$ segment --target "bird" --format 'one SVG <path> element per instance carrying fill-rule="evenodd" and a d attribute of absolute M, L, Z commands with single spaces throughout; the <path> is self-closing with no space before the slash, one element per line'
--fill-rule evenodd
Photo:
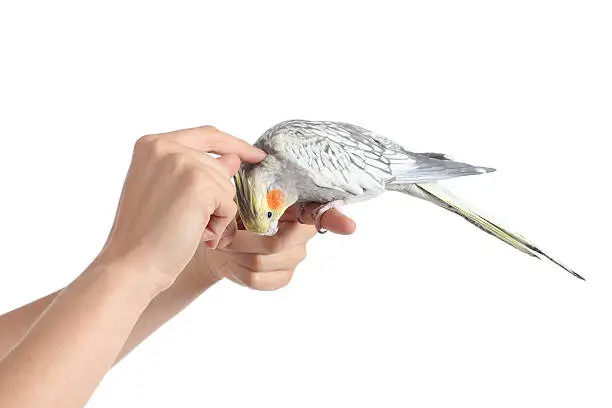
<path fill-rule="evenodd" d="M 581 280 L 585 280 L 582 276 L 547 254 L 525 238 L 480 215 L 472 206 L 462 201 L 437 182 L 441 180 L 493 172 L 494 168 L 478 166 L 455 161 L 443 153 L 413 153 L 394 141 L 359 126 L 342 122 L 299 120 L 295 119 L 281 122 L 271 127 L 258 138 L 254 145 L 268 154 L 264 160 L 256 164 L 242 163 L 234 178 L 238 214 L 246 230 L 256 234 L 271 236 L 277 234 L 279 219 L 292 204 L 297 206 L 297 221 L 302 222 L 306 204 L 315 202 L 319 204 L 312 213 L 317 231 L 321 233 L 327 232 L 321 227 L 321 218 L 326 211 L 373 198 L 387 191 L 398 192 L 427 201 L 458 215 L 480 229 L 526 254 L 539 259 L 547 259 Z"/>

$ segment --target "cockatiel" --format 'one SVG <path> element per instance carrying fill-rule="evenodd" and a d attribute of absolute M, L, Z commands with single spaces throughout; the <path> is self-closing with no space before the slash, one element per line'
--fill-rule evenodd
<path fill-rule="evenodd" d="M 257 234 L 276 235 L 279 220 L 287 208 L 297 203 L 298 207 L 297 217 L 300 222 L 306 203 L 313 202 L 322 204 L 313 212 L 317 230 L 322 233 L 320 221 L 323 214 L 332 208 L 373 198 L 387 191 L 396 191 L 429 201 L 460 216 L 479 228 L 523 252 L 536 258 L 545 257 L 576 277 L 585 280 L 581 276 L 546 254 L 524 238 L 484 218 L 437 183 L 438 180 L 493 172 L 492 168 L 480 167 L 451 160 L 444 154 L 434 153 L 413 153 L 394 142 L 366 129 L 346 123 L 297 120 L 291 120 L 277 124 L 265 132 L 254 144 L 269 155 L 258 165 L 243 164 L 235 177 L 239 215 L 246 229 Z"/>

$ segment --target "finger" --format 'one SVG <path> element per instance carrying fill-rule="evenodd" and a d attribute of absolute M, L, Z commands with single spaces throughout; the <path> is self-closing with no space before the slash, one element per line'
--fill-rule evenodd
<path fill-rule="evenodd" d="M 168 159 L 176 159 L 180 162 L 185 162 L 189 164 L 193 164 L 205 172 L 209 178 L 212 178 L 229 193 L 235 195 L 235 189 L 231 180 L 232 174 L 228 174 L 230 170 L 228 167 L 233 165 L 237 159 L 235 155 L 229 155 L 226 159 L 222 160 L 216 159 L 205 153 L 182 145 L 178 143 L 170 142 L 163 142 L 163 155 Z M 184 160 L 186 157 L 188 160 Z"/>
<path fill-rule="evenodd" d="M 223 236 L 225 230 L 229 225 L 226 217 L 214 215 L 211 215 L 204 234 L 208 239 L 203 239 L 204 243 L 207 247 L 215 249 L 219 247 L 219 243 Z"/>
<path fill-rule="evenodd" d="M 238 156 L 230 154 L 231 155 L 222 156 L 218 158 L 214 158 L 205 153 L 188 147 L 183 146 L 177 143 L 170 143 L 167 152 L 171 154 L 182 154 L 189 157 L 200 165 L 204 171 L 213 170 L 210 174 L 225 190 L 234 194 L 234 186 L 230 179 L 236 173 L 240 163 Z M 236 166 L 236 171 L 232 170 L 234 166 Z"/>
<path fill-rule="evenodd" d="M 239 156 L 242 161 L 253 163 L 257 163 L 264 159 L 266 155 L 263 151 L 242 140 L 223 132 L 222 132 L 211 126 L 203 126 L 201 127 L 191 128 L 167 133 L 159 136 L 176 142 L 190 148 L 205 152 L 215 153 L 220 155 L 235 154 Z"/>
<path fill-rule="evenodd" d="M 334 208 L 324 213 L 321 219 L 321 227 L 336 234 L 347 235 L 354 233 L 356 226 L 355 222 L 350 218 Z M 312 212 L 321 205 L 317 203 L 311 203 L 306 206 L 302 216 L 302 219 L 305 224 L 314 225 L 315 221 L 312 216 Z M 281 218 L 281 221 L 295 221 L 297 214 L 297 205 L 294 205 L 287 209 Z"/>
<path fill-rule="evenodd" d="M 282 270 L 265 273 L 254 273 L 242 268 L 239 268 L 231 273 L 233 281 L 234 279 L 243 285 L 256 290 L 267 291 L 279 289 L 289 284 L 293 276 L 293 270 Z"/>
<path fill-rule="evenodd" d="M 244 230 L 237 231 L 233 240 L 224 250 L 233 252 L 257 254 L 270 254 L 279 252 L 285 249 L 307 241 L 317 233 L 313 227 L 300 224 L 296 222 L 294 223 L 281 223 L 279 230 L 275 236 L 263 236 L 254 234 Z"/>
<path fill-rule="evenodd" d="M 235 262 L 242 267 L 252 272 L 261 273 L 266 273 L 281 270 L 286 270 L 293 269 L 306 257 L 306 249 L 304 244 L 300 244 L 281 252 L 267 255 L 257 254 L 234 254 Z"/>
<path fill-rule="evenodd" d="M 223 248 L 230 244 L 234 237 L 237 231 L 237 222 L 235 218 L 234 218 L 225 230 L 221 238 L 220 239 L 217 247 L 219 248 Z"/>
<path fill-rule="evenodd" d="M 239 156 L 232 154 L 227 155 L 218 157 L 216 160 L 218 162 L 222 165 L 225 170 L 226 174 L 228 174 L 230 178 L 237 173 L 239 169 L 241 162 Z"/>
<path fill-rule="evenodd" d="M 217 248 L 219 242 L 222 237 L 224 232 L 230 223 L 235 219 L 236 211 L 236 205 L 232 198 L 211 191 L 210 196 L 212 199 L 208 206 L 215 208 L 213 212 L 210 216 L 202 239 L 207 247 L 212 248 Z"/>

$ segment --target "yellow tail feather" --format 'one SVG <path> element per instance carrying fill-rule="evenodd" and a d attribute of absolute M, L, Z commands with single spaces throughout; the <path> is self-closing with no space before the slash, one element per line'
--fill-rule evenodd
<path fill-rule="evenodd" d="M 478 214 L 456 198 L 449 192 L 437 184 L 431 183 L 415 184 L 415 186 L 419 189 L 422 197 L 448 210 L 457 214 L 482 230 L 494 236 L 522 252 L 534 257 L 539 258 L 543 256 L 578 278 L 584 280 L 580 275 L 546 254 L 534 245 L 516 233 L 511 232 L 488 220 Z"/>

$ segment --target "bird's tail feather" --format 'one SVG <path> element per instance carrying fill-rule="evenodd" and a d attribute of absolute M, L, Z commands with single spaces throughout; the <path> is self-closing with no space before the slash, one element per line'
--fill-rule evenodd
<path fill-rule="evenodd" d="M 582 276 L 567 267 L 551 257 L 521 236 L 515 233 L 511 232 L 478 214 L 476 211 L 455 197 L 447 190 L 435 183 L 421 183 L 417 184 L 406 185 L 401 191 L 405 192 L 411 195 L 427 200 L 460 216 L 480 229 L 494 236 L 524 253 L 537 258 L 544 257 L 578 278 L 584 280 Z"/>

